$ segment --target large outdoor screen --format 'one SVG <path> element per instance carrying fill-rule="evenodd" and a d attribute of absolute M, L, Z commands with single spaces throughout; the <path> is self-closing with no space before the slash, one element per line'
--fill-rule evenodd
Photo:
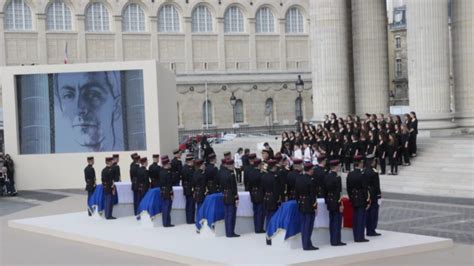
<path fill-rule="evenodd" d="M 16 75 L 16 86 L 19 126 L 20 154 L 38 154 L 125 151 L 135 151 L 146 150 L 146 141 L 144 99 L 143 74 L 142 70 L 118 71 L 36 74 L 22 75 Z"/>

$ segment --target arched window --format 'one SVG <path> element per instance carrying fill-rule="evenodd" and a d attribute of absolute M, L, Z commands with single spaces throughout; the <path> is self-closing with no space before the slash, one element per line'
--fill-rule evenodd
<path fill-rule="evenodd" d="M 243 101 L 240 99 L 238 99 L 235 104 L 234 109 L 234 123 L 243 123 L 244 121 L 244 114 Z"/>
<path fill-rule="evenodd" d="M 269 120 L 267 122 L 269 126 L 270 125 L 273 123 L 274 117 L 274 107 L 273 100 L 272 98 L 268 98 L 265 103 L 265 110 L 264 114 L 267 119 Z"/>
<path fill-rule="evenodd" d="M 297 97 L 295 101 L 295 120 L 300 121 L 300 119 L 303 120 L 302 103 L 302 101 L 301 97 Z"/>
<path fill-rule="evenodd" d="M 256 15 L 256 32 L 259 33 L 271 33 L 275 32 L 275 25 L 274 17 L 270 8 L 268 7 L 263 7 L 258 10 L 258 11 Z"/>
<path fill-rule="evenodd" d="M 162 7 L 159 12 L 158 23 L 158 31 L 161 32 L 179 32 L 180 30 L 180 25 L 179 14 L 175 6 L 170 4 L 167 4 Z"/>
<path fill-rule="evenodd" d="M 288 11 L 286 15 L 286 32 L 289 33 L 303 33 L 304 31 L 304 19 L 302 14 L 299 8 L 295 7 L 291 7 Z"/>
<path fill-rule="evenodd" d="M 205 125 L 209 125 L 213 124 L 212 105 L 211 101 L 209 100 L 208 100 L 203 103 L 203 109 L 202 107 L 203 113 L 203 124 Z"/>
<path fill-rule="evenodd" d="M 244 32 L 244 17 L 242 11 L 236 6 L 232 6 L 225 11 L 224 22 L 224 31 L 227 33 L 239 33 Z"/>
<path fill-rule="evenodd" d="M 50 4 L 47 10 L 47 30 L 52 31 L 68 31 L 72 30 L 72 21 L 71 17 L 72 17 L 70 9 L 62 0 L 56 0 Z"/>
<path fill-rule="evenodd" d="M 107 9 L 103 3 L 98 2 L 94 2 L 89 5 L 86 11 L 85 21 L 86 25 L 86 31 L 91 32 L 105 32 L 109 31 L 109 14 Z"/>
<path fill-rule="evenodd" d="M 132 3 L 127 6 L 124 10 L 122 15 L 123 19 L 122 24 L 122 31 L 127 32 L 141 32 L 145 31 L 145 14 L 143 10 L 139 4 Z"/>
<path fill-rule="evenodd" d="M 204 5 L 199 5 L 193 10 L 192 15 L 192 32 L 212 32 L 213 30 L 212 16 L 210 10 Z"/>
<path fill-rule="evenodd" d="M 32 30 L 32 18 L 31 11 L 29 7 L 24 0 L 11 0 L 6 7 L 4 21 L 6 30 L 17 31 L 21 31 Z"/>

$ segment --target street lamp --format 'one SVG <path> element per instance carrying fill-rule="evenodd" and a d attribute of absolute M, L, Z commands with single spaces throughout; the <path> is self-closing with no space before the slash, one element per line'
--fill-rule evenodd
<path fill-rule="evenodd" d="M 233 112 L 233 123 L 235 123 L 235 106 L 237 99 L 234 94 L 234 92 L 232 92 L 232 94 L 230 98 L 230 102 L 232 106 Z"/>
<path fill-rule="evenodd" d="M 299 111 L 298 117 L 297 118 L 298 122 L 301 122 L 303 120 L 302 103 L 302 93 L 304 90 L 304 82 L 301 78 L 301 75 L 298 75 L 298 78 L 295 84 L 296 90 L 298 93 Z"/>

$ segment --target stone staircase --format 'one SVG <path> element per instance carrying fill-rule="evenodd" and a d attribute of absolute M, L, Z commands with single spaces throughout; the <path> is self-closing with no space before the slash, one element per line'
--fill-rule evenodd
<path fill-rule="evenodd" d="M 412 166 L 399 166 L 399 175 L 395 176 L 387 175 L 381 176 L 381 183 L 382 191 L 388 192 L 412 194 L 436 196 L 466 198 L 474 198 L 474 136 L 470 135 L 461 135 L 463 136 L 439 137 L 422 137 L 418 139 L 418 156 L 412 159 Z"/>

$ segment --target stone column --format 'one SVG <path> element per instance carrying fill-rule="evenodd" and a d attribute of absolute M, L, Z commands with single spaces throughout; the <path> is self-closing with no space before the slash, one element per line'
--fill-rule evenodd
<path fill-rule="evenodd" d="M 190 17 L 184 17 L 184 23 L 185 43 L 185 72 L 189 73 L 193 72 L 194 67 L 193 54 L 193 49 L 192 44 L 193 46 L 192 35 L 192 26 L 191 21 L 192 23 L 192 18 Z"/>
<path fill-rule="evenodd" d="M 453 55 L 455 102 L 455 119 L 456 124 L 462 127 L 474 127 L 474 1 L 470 0 L 454 0 L 452 3 L 452 21 L 453 47 Z"/>
<path fill-rule="evenodd" d="M 123 41 L 122 26 L 122 16 L 120 15 L 113 15 L 115 31 L 114 33 L 115 35 L 115 60 L 118 61 L 124 61 Z"/>
<path fill-rule="evenodd" d="M 6 53 L 5 53 L 7 49 L 6 46 L 5 36 L 4 25 L 4 13 L 0 13 L 0 47 L 2 47 L 2 49 L 0 49 L 0 66 L 6 66 Z"/>
<path fill-rule="evenodd" d="M 75 24 L 78 33 L 77 38 L 78 59 L 78 62 L 82 63 L 86 63 L 87 61 L 86 39 L 85 22 L 85 16 L 81 14 L 82 15 L 76 15 L 76 26 Z"/>
<path fill-rule="evenodd" d="M 256 22 L 255 18 L 249 18 L 248 20 L 249 44 L 249 57 L 250 61 L 249 62 L 249 70 L 254 71 L 258 70 L 257 69 L 257 64 L 256 43 L 256 32 L 255 30 Z"/>
<path fill-rule="evenodd" d="M 344 116 L 353 112 L 353 102 L 351 98 L 350 65 L 351 62 L 349 53 L 350 33 L 348 8 L 346 0 L 312 0 L 310 3 L 311 27 L 312 53 L 311 52 L 312 61 L 313 116 L 313 120 L 318 121 L 322 120 L 325 114 L 334 112 L 339 116 Z"/>
<path fill-rule="evenodd" d="M 48 62 L 47 46 L 46 27 L 46 15 L 44 14 L 37 14 L 37 21 L 38 41 L 38 54 L 39 64 L 47 64 Z"/>
<path fill-rule="evenodd" d="M 355 105 L 356 114 L 360 115 L 367 113 L 389 113 L 389 102 L 388 95 L 389 91 L 387 31 L 386 6 L 386 2 L 378 0 L 352 0 L 352 28 L 354 75 Z"/>
<path fill-rule="evenodd" d="M 436 129 L 451 128 L 455 126 L 452 122 L 452 114 L 450 109 L 449 72 L 448 13 L 448 0 L 407 0 L 407 35 L 408 57 L 409 99 L 411 109 L 416 112 L 419 119 L 419 129 Z"/>
<path fill-rule="evenodd" d="M 280 69 L 281 71 L 285 71 L 288 67 L 287 66 L 287 56 L 286 37 L 286 19 L 278 19 L 279 29 L 279 36 L 280 60 Z"/>
<path fill-rule="evenodd" d="M 218 70 L 222 72 L 225 72 L 226 68 L 226 59 L 225 44 L 224 23 L 224 18 L 217 18 L 217 26 L 218 38 L 217 42 L 218 48 Z"/>
<path fill-rule="evenodd" d="M 159 52 L 158 33 L 158 25 L 157 16 L 152 16 L 149 18 L 150 24 L 150 28 L 151 48 L 151 53 L 152 59 L 159 61 L 160 60 L 159 56 Z"/>

